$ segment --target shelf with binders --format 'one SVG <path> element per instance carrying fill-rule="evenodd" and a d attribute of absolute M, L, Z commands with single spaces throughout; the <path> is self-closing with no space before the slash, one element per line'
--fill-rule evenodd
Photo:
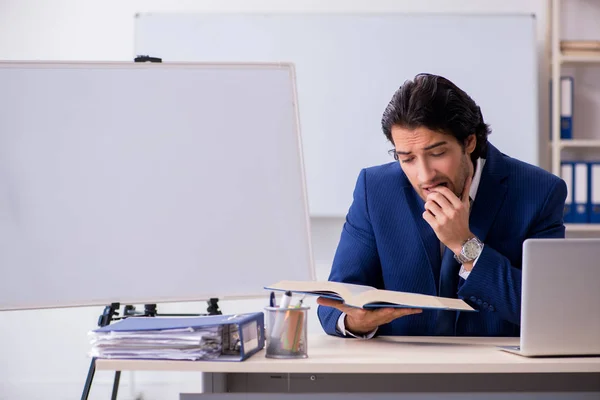
<path fill-rule="evenodd" d="M 597 133 L 600 120 L 600 97 L 596 96 L 596 91 L 600 60 L 600 25 L 597 24 L 600 8 L 590 7 L 577 14 L 578 2 L 559 0 L 550 0 L 548 40 L 550 47 L 550 139 L 548 148 L 551 152 L 550 163 L 550 171 L 564 180 L 567 186 L 568 192 L 565 204 L 564 220 L 568 236 L 600 237 L 600 137 Z"/>
<path fill-rule="evenodd" d="M 562 169 L 565 161 L 569 160 L 585 163 L 600 162 L 600 138 L 595 135 L 597 123 L 600 123 L 600 118 L 596 118 L 596 111 L 590 114 L 589 111 L 600 110 L 600 102 L 596 101 L 594 96 L 585 96 L 578 98 L 574 96 L 577 77 L 581 78 L 579 89 L 586 93 L 586 79 L 589 84 L 589 75 L 581 75 L 575 70 L 560 75 L 558 84 L 551 83 L 551 105 L 553 109 L 558 105 L 559 115 L 552 115 L 550 126 L 551 130 L 550 134 L 549 149 L 551 150 L 552 172 L 556 175 L 563 177 Z M 576 106 L 581 111 L 578 120 L 575 128 L 573 114 L 577 114 Z M 553 92 L 557 88 L 559 93 L 558 99 L 554 99 Z M 569 222 L 587 222 L 578 220 Z M 598 184 L 593 186 L 597 188 Z"/>

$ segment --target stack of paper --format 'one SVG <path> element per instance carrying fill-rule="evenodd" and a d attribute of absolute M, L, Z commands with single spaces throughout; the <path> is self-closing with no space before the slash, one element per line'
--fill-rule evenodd
<path fill-rule="evenodd" d="M 146 330 L 142 329 L 128 330 L 97 330 L 89 333 L 91 340 L 92 348 L 90 355 L 94 357 L 105 358 L 153 359 L 188 360 L 205 360 L 219 357 L 222 350 L 222 336 L 223 328 L 220 324 L 215 326 Z M 135 318 L 136 322 L 141 322 L 142 318 Z"/>
<path fill-rule="evenodd" d="M 148 317 L 129 317 L 97 329 L 89 333 L 92 345 L 90 356 L 102 358 L 193 360 L 243 361 L 264 347 L 264 315 L 261 311 L 253 313 L 230 315 L 218 315 L 177 318 L 164 316 Z"/>

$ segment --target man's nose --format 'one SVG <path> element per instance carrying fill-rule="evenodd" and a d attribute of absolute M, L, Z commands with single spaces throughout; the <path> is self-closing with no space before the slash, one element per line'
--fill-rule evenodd
<path fill-rule="evenodd" d="M 433 180 L 435 176 L 435 171 L 427 162 L 421 161 L 423 162 L 418 163 L 418 167 L 417 176 L 418 179 L 420 184 L 424 184 L 431 183 Z"/>

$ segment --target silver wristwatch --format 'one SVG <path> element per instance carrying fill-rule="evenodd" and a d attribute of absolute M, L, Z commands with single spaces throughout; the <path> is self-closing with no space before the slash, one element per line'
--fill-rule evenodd
<path fill-rule="evenodd" d="M 470 262 L 476 259 L 481 254 L 483 247 L 483 243 L 475 236 L 463 242 L 461 251 L 458 255 L 456 254 L 453 256 L 458 263 L 463 264 Z"/>

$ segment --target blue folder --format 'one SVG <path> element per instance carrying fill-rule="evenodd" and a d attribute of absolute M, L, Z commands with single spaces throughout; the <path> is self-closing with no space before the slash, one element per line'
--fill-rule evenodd
<path fill-rule="evenodd" d="M 567 196 L 565 201 L 564 210 L 564 223 L 574 223 L 576 219 L 574 214 L 575 210 L 573 203 L 573 198 L 574 166 L 574 162 L 564 161 L 561 164 L 561 178 L 564 180 L 567 187 Z"/>
<path fill-rule="evenodd" d="M 561 95 L 560 99 L 561 107 L 560 106 L 561 139 L 572 139 L 573 119 L 574 85 L 573 77 L 567 76 L 561 77 L 560 86 Z"/>
<path fill-rule="evenodd" d="M 573 122 L 574 88 L 574 79 L 570 76 L 562 76 L 560 79 L 559 91 L 560 91 L 559 107 L 560 113 L 560 139 L 572 139 L 573 135 Z M 553 95 L 552 88 L 552 80 L 550 83 L 550 109 L 552 109 L 552 99 Z M 551 137 L 553 119 L 550 117 L 550 139 Z"/>
<path fill-rule="evenodd" d="M 589 207 L 589 182 L 588 163 L 586 162 L 578 161 L 573 163 L 574 172 L 573 173 L 573 222 L 576 223 L 588 223 L 589 221 L 588 211 Z"/>
<path fill-rule="evenodd" d="M 589 221 L 591 223 L 600 223 L 600 161 L 588 163 L 588 181 L 589 205 L 588 203 Z"/>
<path fill-rule="evenodd" d="M 97 329 L 93 332 L 124 332 L 161 331 L 190 328 L 195 329 L 218 326 L 223 326 L 223 343 L 237 343 L 235 352 L 223 350 L 221 355 L 213 360 L 222 361 L 243 361 L 263 348 L 265 343 L 264 332 L 264 316 L 262 312 L 253 313 L 234 315 L 223 315 L 179 318 L 169 317 L 130 317 Z"/>

